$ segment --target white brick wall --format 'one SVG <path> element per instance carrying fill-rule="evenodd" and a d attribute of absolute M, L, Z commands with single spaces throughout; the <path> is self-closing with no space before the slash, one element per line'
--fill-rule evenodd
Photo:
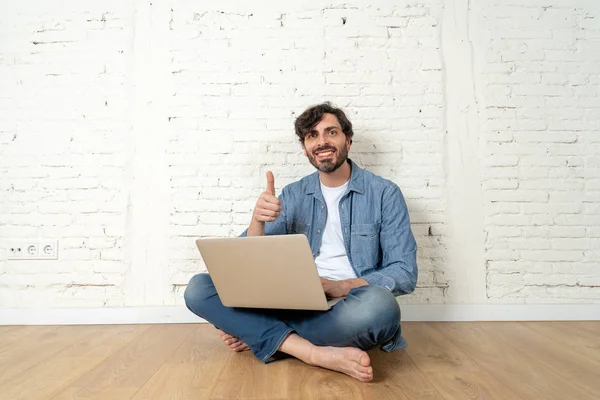
<path fill-rule="evenodd" d="M 600 242 L 593 232 L 600 222 L 600 213 L 597 204 L 600 199 L 600 192 L 594 184 L 600 174 L 597 161 L 600 150 L 600 28 L 598 6 L 593 2 L 539 1 L 517 4 L 495 1 L 484 9 L 483 17 L 488 27 L 488 38 L 481 84 L 485 86 L 485 157 L 489 160 L 483 178 L 485 209 L 487 296 L 495 302 L 516 301 L 520 302 L 567 303 L 598 301 L 600 294 L 598 282 L 600 263 L 597 252 Z"/>
<path fill-rule="evenodd" d="M 123 247 L 126 215 L 129 114 L 128 83 L 131 58 L 131 6 L 122 6 L 117 2 L 103 5 L 71 3 L 61 7 L 37 1 L 18 5 L 5 2 L 0 6 L 0 161 L 0 241 L 10 238 L 53 238 L 61 240 L 59 261 L 7 262 L 5 244 L 0 251 L 0 306 L 7 307 L 86 306 L 122 306 L 122 284 L 126 269 Z"/>
<path fill-rule="evenodd" d="M 0 239 L 49 237 L 60 240 L 59 261 L 6 261 L 6 246 L 0 244 L 0 307 L 77 307 L 182 304 L 182 291 L 189 277 L 204 268 L 193 241 L 198 237 L 237 235 L 247 226 L 256 197 L 263 190 L 265 170 L 273 170 L 278 188 L 312 172 L 293 133 L 293 120 L 305 107 L 327 99 L 344 108 L 356 127 L 351 157 L 360 164 L 400 185 L 406 197 L 419 247 L 420 274 L 417 292 L 400 300 L 406 303 L 600 303 L 598 259 L 600 254 L 600 87 L 600 10 L 595 1 L 539 0 L 524 2 L 490 0 L 476 4 L 467 0 L 311 2 L 290 4 L 226 1 L 213 5 L 185 0 L 173 0 L 152 5 L 143 1 L 61 2 L 62 8 L 37 0 L 29 0 L 16 5 L 0 4 Z"/>

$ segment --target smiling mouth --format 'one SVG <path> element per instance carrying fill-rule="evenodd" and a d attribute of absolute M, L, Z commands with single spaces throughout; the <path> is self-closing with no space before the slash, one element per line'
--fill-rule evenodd
<path fill-rule="evenodd" d="M 326 151 L 322 151 L 314 154 L 318 157 L 321 158 L 326 158 L 333 155 L 334 151 L 332 150 L 328 150 Z"/>

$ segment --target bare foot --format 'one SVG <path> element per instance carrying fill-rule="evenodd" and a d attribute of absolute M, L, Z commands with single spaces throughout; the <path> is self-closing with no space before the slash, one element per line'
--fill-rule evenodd
<path fill-rule="evenodd" d="M 337 347 L 317 347 L 313 348 L 310 357 L 310 364 L 317 366 L 344 373 L 363 382 L 370 382 L 373 378 L 373 370 L 370 364 L 370 359 L 367 353 L 360 349 L 352 347 L 339 348 Z"/>
<path fill-rule="evenodd" d="M 249 346 L 238 338 L 234 336 L 230 335 L 226 333 L 221 330 L 217 329 L 217 330 L 223 341 L 232 351 L 239 352 L 250 350 Z"/>

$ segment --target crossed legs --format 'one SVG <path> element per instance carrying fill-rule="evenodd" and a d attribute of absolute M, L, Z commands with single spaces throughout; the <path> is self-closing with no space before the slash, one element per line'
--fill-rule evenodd
<path fill-rule="evenodd" d="M 310 364 L 341 372 L 363 381 L 370 381 L 373 377 L 369 357 L 365 351 L 380 345 L 391 348 L 401 340 L 400 331 L 400 310 L 393 295 L 385 289 L 372 286 L 366 286 L 352 289 L 345 300 L 339 302 L 327 311 L 301 311 L 236 308 L 222 306 L 209 274 L 198 274 L 191 279 L 184 295 L 186 305 L 192 312 L 208 321 L 223 332 L 225 340 L 237 350 L 250 349 L 259 360 L 266 363 L 273 361 L 276 352 L 286 353 Z"/>

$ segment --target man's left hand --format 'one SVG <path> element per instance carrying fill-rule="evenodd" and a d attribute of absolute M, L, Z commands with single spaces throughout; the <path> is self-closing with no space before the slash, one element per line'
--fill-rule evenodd
<path fill-rule="evenodd" d="M 352 288 L 369 285 L 364 279 L 350 279 L 338 281 L 330 280 L 321 277 L 321 282 L 325 293 L 327 297 L 334 298 L 346 296 Z"/>

